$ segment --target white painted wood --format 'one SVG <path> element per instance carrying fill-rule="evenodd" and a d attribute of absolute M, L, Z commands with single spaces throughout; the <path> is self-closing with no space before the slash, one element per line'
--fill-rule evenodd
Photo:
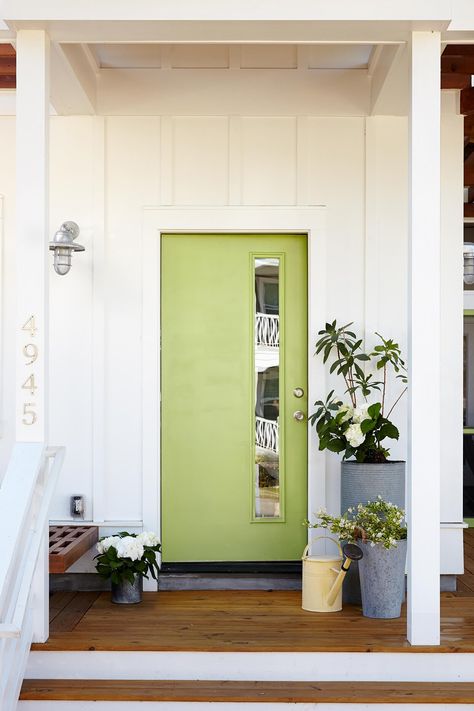
<path fill-rule="evenodd" d="M 463 311 L 463 206 L 461 198 L 464 182 L 463 161 L 464 139 L 464 118 L 458 112 L 458 97 L 452 92 L 441 92 L 441 291 L 441 432 L 441 521 L 462 522 L 463 518 Z"/>
<path fill-rule="evenodd" d="M 93 340 L 93 274 L 96 268 L 100 271 L 100 262 L 95 263 L 95 196 L 100 194 L 95 176 L 96 160 L 100 159 L 99 147 L 95 143 L 97 123 L 102 119 L 69 116 L 51 118 L 50 177 L 50 235 L 54 233 L 65 220 L 74 220 L 80 227 L 79 243 L 85 246 L 86 251 L 73 255 L 71 271 L 65 276 L 56 275 L 52 266 L 52 253 L 48 252 L 49 302 L 50 335 L 49 339 L 50 377 L 49 395 L 50 441 L 57 442 L 67 447 L 68 456 L 57 487 L 50 516 L 56 519 L 70 519 L 70 495 L 83 495 L 85 503 L 85 520 L 91 520 L 93 516 L 93 465 L 93 441 L 95 421 L 93 391 L 96 364 Z M 75 150 L 71 150 L 71 136 L 74 136 Z"/>
<path fill-rule="evenodd" d="M 368 349 L 372 347 L 377 340 L 374 334 L 378 332 L 387 337 L 393 337 L 399 343 L 406 361 L 407 355 L 407 276 L 408 222 L 407 203 L 402 200 L 394 200 L 392 190 L 406 195 L 408 191 L 407 132 L 407 118 L 375 116 L 366 118 L 365 263 L 365 331 Z M 400 432 L 400 441 L 387 441 L 393 459 L 407 460 L 407 425 L 406 421 L 407 399 L 406 394 L 392 414 L 393 420 Z M 391 378 L 387 392 L 389 409 L 405 387 L 398 381 Z"/>
<path fill-rule="evenodd" d="M 18 32 L 16 45 L 17 55 L 16 183 L 16 218 L 17 319 L 16 388 L 16 439 L 20 441 L 46 441 L 48 437 L 48 284 L 49 274 L 48 175 L 49 127 L 49 39 L 43 30 L 23 30 Z M 29 366 L 25 366 L 26 360 L 22 349 L 29 343 L 33 343 L 38 349 L 38 359 Z M 33 396 L 22 387 L 29 374 L 34 374 L 37 387 Z M 31 337 L 21 329 L 25 323 L 34 314 L 37 331 Z"/>
<path fill-rule="evenodd" d="M 229 69 L 179 69 L 167 71 L 144 69 L 122 69 L 118 71 L 104 69 L 101 73 L 97 98 L 98 113 L 105 115 L 173 115 L 177 116 L 198 115 L 220 116 L 225 115 L 268 116 L 318 115 L 329 116 L 363 116 L 368 112 L 370 96 L 370 81 L 365 70 L 330 69 L 326 70 L 264 69 L 255 70 Z"/>
<path fill-rule="evenodd" d="M 106 206 L 106 270 L 105 283 L 106 305 L 105 440 L 105 519 L 142 519 L 143 488 L 141 467 L 142 451 L 142 421 L 140 415 L 142 404 L 142 341 L 148 328 L 153 328 L 153 323 L 142 324 L 142 268 L 147 258 L 146 247 L 141 241 L 142 208 L 144 204 L 157 204 L 159 200 L 160 130 L 160 119 L 155 117 L 129 118 L 107 118 L 106 150 L 107 162 Z"/>
<path fill-rule="evenodd" d="M 260 69 L 264 68 L 281 69 L 295 69 L 297 66 L 297 49 L 295 45 L 245 45 L 241 47 L 241 69 Z"/>
<path fill-rule="evenodd" d="M 182 205 L 224 205 L 228 203 L 229 144 L 228 117 L 205 117 L 175 117 L 173 121 L 173 202 Z"/>
<path fill-rule="evenodd" d="M 141 651 L 125 652 L 96 651 L 92 654 L 87 651 L 77 652 L 33 651 L 29 657 L 26 678 L 38 679 L 59 678 L 121 679 L 206 680 L 319 681 L 422 681 L 445 682 L 474 681 L 474 655 L 470 653 L 385 653 L 369 653 L 325 652 L 321 653 L 279 652 L 266 653 L 258 652 L 145 652 Z"/>
<path fill-rule="evenodd" d="M 14 448 L 7 472 L 0 490 L 0 534 L 4 543 L 0 563 L 1 584 L 0 590 L 0 706 L 5 711 L 14 711 L 25 669 L 31 641 L 45 642 L 49 633 L 48 527 L 48 512 L 64 456 L 64 448 L 45 449 L 43 443 L 17 443 Z"/>
<path fill-rule="evenodd" d="M 159 503 L 160 477 L 160 413 L 156 393 L 161 392 L 160 375 L 161 370 L 159 341 L 160 287 L 160 234 L 169 232 L 222 233 L 230 232 L 245 233 L 281 233 L 308 232 L 308 249 L 309 327 L 324 321 L 325 265 L 324 256 L 325 252 L 324 207 L 274 208 L 225 207 L 201 208 L 151 208 L 145 209 L 143 245 L 143 314 L 147 324 L 146 353 L 142 362 L 143 374 L 142 418 L 145 425 L 143 431 L 143 483 L 144 499 Z M 326 502 L 319 497 L 325 492 L 321 455 L 316 457 L 314 438 L 310 431 L 309 440 L 308 480 L 310 484 L 308 507 L 311 512 L 316 510 Z M 309 370 L 309 402 L 313 402 L 318 372 L 310 345 Z"/>
<path fill-rule="evenodd" d="M 261 117 L 256 118 L 244 117 L 242 121 L 242 163 L 243 203 L 247 205 L 291 205 L 296 203 L 296 118 L 271 117 L 267 118 Z"/>
<path fill-rule="evenodd" d="M 440 609 L 439 586 L 440 564 L 440 440 L 441 436 L 440 363 L 441 340 L 440 325 L 440 108 L 439 74 L 440 33 L 413 32 L 411 42 L 411 92 L 409 165 L 410 169 L 410 220 L 408 302 L 409 348 L 409 385 L 407 520 L 409 529 L 407 619 L 409 641 L 413 644 L 440 644 Z"/>
<path fill-rule="evenodd" d="M 33 0 L 22 0 L 20 8 L 14 0 L 4 0 L 3 15 L 5 19 L 27 20 L 41 18 L 53 20 L 86 20 L 95 21 L 118 20 L 132 20 L 136 22 L 143 20 L 204 20 L 226 20 L 257 21 L 284 20 L 288 22 L 297 19 L 326 21 L 403 20 L 418 20 L 421 24 L 423 20 L 437 20 L 445 22 L 451 15 L 452 10 L 451 3 L 446 0 L 411 0 L 401 0 L 395 5 L 381 5 L 375 0 L 359 0 L 357 8 L 350 0 L 342 0 L 335 6 L 322 3 L 315 4 L 309 0 L 295 0 L 290 7 L 265 3 L 256 6 L 251 0 L 243 0 L 237 8 L 224 6 L 217 0 L 205 0 L 198 8 L 192 0 L 181 0 L 178 6 L 171 0 L 167 0 L 153 7 L 145 0 L 137 0 L 132 7 L 125 1 L 104 0 L 98 9 L 93 0 L 73 0 L 65 7 L 60 0 L 45 0 L 40 9 Z M 325 37 L 331 37 L 330 32 Z"/>
<path fill-rule="evenodd" d="M 4 289 L 3 284 L 0 287 L 0 316 L 2 317 L 0 323 L 0 440 L 3 436 L 5 411 L 4 406 L 4 360 L 5 338 L 5 331 L 3 315 L 3 309 Z M 4 195 L 0 195 L 0 278 L 3 273 L 4 228 Z"/>
<path fill-rule="evenodd" d="M 220 44 L 215 44 L 211 45 L 176 45 L 172 48 L 171 61 L 171 68 L 186 69 L 194 67 L 214 69 L 215 68 L 226 69 L 229 65 L 229 52 L 227 46 Z"/>
<path fill-rule="evenodd" d="M 239 116 L 229 116 L 229 160 L 228 189 L 228 197 L 230 205 L 240 205 L 242 202 L 242 118 Z"/>
<path fill-rule="evenodd" d="M 95 120 L 93 141 L 94 153 L 94 218 L 92 252 L 93 258 L 92 281 L 92 373 L 91 381 L 92 393 L 92 517 L 94 521 L 103 521 L 105 517 L 106 502 L 105 481 L 105 407 L 106 393 L 105 388 L 106 346 L 105 337 L 106 317 L 105 310 L 106 298 L 105 279 L 106 273 L 105 230 L 105 193 L 106 187 L 105 118 Z"/>
<path fill-rule="evenodd" d="M 80 44 L 62 45 L 56 42 L 51 49 L 51 103 L 57 114 L 74 115 L 91 115 L 95 113 L 97 79 Z"/>

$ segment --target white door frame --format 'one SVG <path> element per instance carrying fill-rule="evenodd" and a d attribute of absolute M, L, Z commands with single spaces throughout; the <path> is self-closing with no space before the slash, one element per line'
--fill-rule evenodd
<path fill-rule="evenodd" d="M 314 344 L 317 332 L 326 321 L 326 269 L 325 210 L 324 206 L 308 207 L 150 207 L 144 209 L 142 256 L 142 287 L 143 291 L 142 328 L 142 411 L 143 422 L 142 463 L 143 498 L 143 529 L 161 532 L 160 463 L 160 421 L 161 363 L 160 340 L 161 291 L 160 286 L 161 270 L 160 238 L 162 233 L 246 233 L 277 234 L 306 233 L 308 237 L 308 407 L 310 412 L 314 402 L 325 390 L 325 370 L 320 359 L 314 358 Z M 310 428 L 308 439 L 308 518 L 320 507 L 326 505 L 326 483 L 325 454 L 318 451 L 316 433 Z"/>

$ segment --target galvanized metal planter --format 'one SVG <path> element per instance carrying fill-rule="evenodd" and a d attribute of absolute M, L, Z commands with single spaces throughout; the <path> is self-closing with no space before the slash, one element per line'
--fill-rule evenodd
<path fill-rule="evenodd" d="M 381 543 L 372 546 L 370 542 L 362 542 L 361 546 L 364 556 L 359 562 L 359 567 L 362 601 L 362 610 L 364 616 L 372 618 L 396 618 L 400 617 L 405 588 L 405 570 L 407 547 L 407 540 L 397 541 L 397 546 L 386 550 Z"/>
<path fill-rule="evenodd" d="M 405 509 L 405 461 L 389 461 L 382 463 L 359 463 L 355 461 L 346 461 L 341 463 L 341 513 L 346 512 L 348 508 L 355 507 L 360 503 L 365 504 L 369 501 L 375 500 L 379 495 L 386 501 Z M 361 605 L 361 591 L 360 587 L 358 563 L 354 562 L 351 566 L 344 582 L 343 591 L 343 603 Z"/>
<path fill-rule="evenodd" d="M 133 584 L 126 580 L 125 580 L 118 584 L 112 583 L 111 586 L 111 599 L 112 603 L 121 604 L 136 604 L 142 602 L 143 582 L 143 575 L 136 575 Z"/>
<path fill-rule="evenodd" d="M 365 504 L 369 501 L 374 500 L 379 494 L 386 501 L 390 502 L 402 508 L 405 506 L 405 461 L 389 461 L 382 463 L 360 463 L 353 461 L 346 461 L 341 463 L 341 514 L 349 508 L 361 503 Z"/>

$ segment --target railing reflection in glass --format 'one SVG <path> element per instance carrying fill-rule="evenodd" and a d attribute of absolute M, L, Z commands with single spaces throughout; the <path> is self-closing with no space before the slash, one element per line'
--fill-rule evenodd
<path fill-rule="evenodd" d="M 280 386 L 279 370 L 280 364 L 279 350 L 280 344 L 279 272 L 280 259 L 271 257 L 259 257 L 254 259 L 255 281 L 255 347 L 254 352 L 255 374 L 255 488 L 254 515 L 256 519 L 280 519 L 281 513 L 279 442 Z"/>

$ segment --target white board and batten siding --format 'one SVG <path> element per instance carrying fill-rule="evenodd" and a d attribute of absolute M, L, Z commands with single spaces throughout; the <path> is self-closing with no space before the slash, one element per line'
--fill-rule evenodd
<path fill-rule="evenodd" d="M 189 96 L 186 111 L 172 91 L 164 92 L 165 71 L 155 78 L 163 89 L 147 95 L 143 88 L 154 72 L 138 72 L 140 93 L 122 92 L 121 104 L 109 85 L 118 80 L 112 70 L 105 78 L 99 105 L 105 117 L 51 117 L 51 232 L 67 219 L 79 222 L 85 253 L 74 255 L 71 273 L 62 279 L 50 271 L 50 440 L 68 449 L 51 516 L 55 521 L 69 520 L 69 496 L 80 493 L 85 496 L 87 520 L 125 527 L 140 526 L 143 519 L 142 462 L 142 363 L 147 324 L 142 322 L 143 208 L 151 206 L 326 206 L 326 317 L 355 322 L 357 329 L 370 335 L 376 330 L 397 338 L 406 353 L 407 213 L 407 119 L 401 116 L 366 117 L 369 91 L 358 70 L 333 73 L 337 90 L 329 87 L 324 71 L 313 79 L 311 94 L 307 90 L 308 77 L 303 69 L 290 104 L 290 83 L 283 69 L 280 78 L 281 96 L 266 105 L 241 92 L 236 113 L 231 94 Z M 14 117 L 1 117 L 0 122 L 0 194 L 4 195 L 3 307 L 2 332 L 3 353 L 2 436 L 0 443 L 0 471 L 4 468 L 13 439 L 14 385 L 12 380 L 14 319 Z M 442 487 L 442 522 L 461 521 L 459 451 L 445 453 Z M 338 457 L 328 454 L 324 486 L 328 508 L 336 511 L 339 504 Z M 455 106 L 445 103 L 443 152 L 458 141 L 462 118 L 455 116 Z M 405 403 L 396 416 L 402 439 L 391 447 L 393 458 L 406 458 Z M 231 79 L 250 91 L 250 71 Z M 457 572 L 460 562 L 446 559 L 444 572 Z M 447 348 L 442 356 L 449 371 L 451 357 Z M 445 284 L 448 293 L 452 268 Z M 126 69 L 121 80 L 128 81 Z"/>

